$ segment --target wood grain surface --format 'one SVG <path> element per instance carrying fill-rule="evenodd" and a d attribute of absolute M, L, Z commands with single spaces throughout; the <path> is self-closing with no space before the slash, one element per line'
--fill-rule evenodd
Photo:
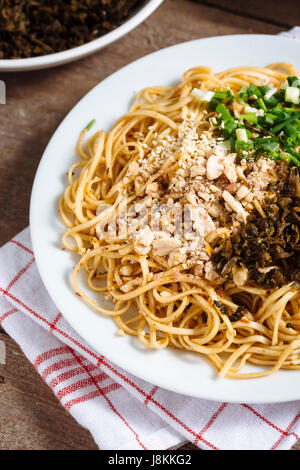
<path fill-rule="evenodd" d="M 215 7 L 223 10 L 227 12 L 235 12 L 242 16 L 254 18 L 283 27 L 288 28 L 300 24 L 300 2 L 297 0 L 283 0 L 285 1 L 277 0 L 267 0 L 263 2 L 259 0 L 194 0 L 200 3 Z"/>
<path fill-rule="evenodd" d="M 278 21 L 266 14 L 260 18 L 250 12 L 254 1 L 249 2 L 251 7 L 248 13 L 246 8 L 241 12 L 237 2 L 233 1 L 230 9 L 224 7 L 224 2 L 193 2 L 186 0 L 165 0 L 155 13 L 145 22 L 124 38 L 88 58 L 75 63 L 53 69 L 26 73 L 12 73 L 0 74 L 0 79 L 5 81 L 7 89 L 7 105 L 0 105 L 0 199 L 1 217 L 0 246 L 29 224 L 28 215 L 31 188 L 35 173 L 44 149 L 53 132 L 64 117 L 82 96 L 94 86 L 113 72 L 136 59 L 161 48 L 177 43 L 202 37 L 242 33 L 262 33 L 275 34 L 282 30 L 281 24 L 292 24 L 294 16 Z M 0 449 L 96 449 L 97 447 L 88 431 L 79 426 L 69 414 L 65 412 L 52 393 L 33 368 L 17 345 L 0 328 L 0 339 L 5 341 L 8 353 L 6 366 L 0 366 L 0 376 L 4 377 L 4 382 L 0 380 Z M 273 2 L 264 1 L 262 7 L 263 11 L 268 11 L 268 5 Z M 193 448 L 192 444 L 183 448 Z M 207 3 L 215 3 L 209 7 Z"/>

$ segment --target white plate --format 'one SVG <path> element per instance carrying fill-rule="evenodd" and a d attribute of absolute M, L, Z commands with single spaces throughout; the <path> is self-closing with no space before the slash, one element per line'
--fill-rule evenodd
<path fill-rule="evenodd" d="M 114 30 L 102 36 L 83 45 L 57 53 L 29 58 L 19 59 L 0 59 L 0 71 L 4 72 L 11 71 L 27 71 L 48 68 L 68 63 L 79 59 L 89 55 L 101 49 L 117 40 L 131 31 L 146 19 L 161 4 L 163 0 L 147 0 L 127 20 Z"/>
<path fill-rule="evenodd" d="M 70 165 L 76 160 L 75 147 L 79 133 L 91 119 L 96 118 L 95 128 L 109 129 L 116 119 L 126 112 L 136 92 L 144 87 L 152 85 L 165 85 L 178 82 L 183 72 L 189 68 L 198 65 L 209 65 L 217 72 L 232 66 L 245 65 L 253 65 L 264 66 L 270 63 L 284 61 L 292 63 L 300 70 L 300 41 L 280 37 L 264 35 L 237 35 L 197 40 L 177 45 L 151 54 L 125 67 L 102 82 L 85 96 L 66 117 L 53 136 L 44 154 L 36 175 L 32 193 L 30 221 L 32 240 L 37 264 L 46 287 L 54 301 L 66 319 L 83 338 L 97 351 L 119 366 L 139 377 L 170 390 L 192 396 L 214 400 L 255 403 L 287 401 L 300 399 L 300 371 L 280 371 L 275 375 L 250 381 L 223 379 L 217 378 L 214 367 L 199 355 L 169 349 L 158 351 L 145 350 L 136 339 L 128 336 L 122 338 L 116 335 L 116 326 L 112 319 L 100 316 L 84 303 L 72 290 L 70 281 L 75 259 L 73 254 L 60 250 L 60 238 L 64 229 L 57 212 L 57 203 L 66 186 L 66 172 Z M 253 366 L 247 366 L 245 370 L 254 370 Z"/>

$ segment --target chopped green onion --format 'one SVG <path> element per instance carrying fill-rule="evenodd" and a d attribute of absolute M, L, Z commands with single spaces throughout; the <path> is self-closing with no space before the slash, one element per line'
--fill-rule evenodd
<path fill-rule="evenodd" d="M 299 154 L 292 148 L 290 147 L 292 146 L 287 146 L 288 153 L 289 153 L 293 156 L 299 160 L 300 160 L 300 154 Z"/>
<path fill-rule="evenodd" d="M 269 107 L 273 108 L 274 107 L 279 103 L 279 101 L 276 97 L 272 96 L 271 97 L 267 99 L 268 98 L 264 97 L 265 104 Z"/>
<path fill-rule="evenodd" d="M 195 88 L 194 88 L 191 93 L 194 98 L 196 98 L 202 102 L 210 102 L 211 100 L 214 96 L 214 92 L 210 91 L 205 91 Z"/>
<path fill-rule="evenodd" d="M 298 135 L 298 131 L 297 130 L 293 124 L 290 124 L 285 127 L 285 133 L 289 136 L 296 136 Z"/>
<path fill-rule="evenodd" d="M 285 101 L 288 102 L 298 105 L 299 103 L 300 89 L 293 86 L 290 86 L 285 89 Z"/>
<path fill-rule="evenodd" d="M 239 92 L 238 94 L 238 98 L 241 100 L 247 100 L 248 98 L 248 94 L 247 89 L 246 87 L 242 87 Z"/>
<path fill-rule="evenodd" d="M 248 138 L 247 134 L 246 129 L 242 129 L 238 128 L 237 130 L 236 128 L 236 132 L 237 140 L 243 142 L 248 142 Z"/>
<path fill-rule="evenodd" d="M 264 86 L 259 86 L 257 87 L 262 94 L 266 97 L 268 93 L 272 92 L 271 93 L 271 95 L 270 95 L 271 97 L 273 93 L 273 89 L 271 89 L 266 85 L 262 85 Z"/>
<path fill-rule="evenodd" d="M 94 125 L 96 123 L 96 119 L 93 119 L 93 120 L 89 122 L 89 123 L 85 128 L 86 130 L 90 130 Z"/>
<path fill-rule="evenodd" d="M 267 153 L 272 153 L 276 152 L 279 148 L 279 146 L 278 142 L 272 141 L 267 141 L 269 142 L 262 143 L 261 146 L 261 150 Z"/>
<path fill-rule="evenodd" d="M 297 166 L 300 167 L 300 161 L 289 153 L 285 152 L 282 152 L 280 155 L 280 159 L 287 162 L 292 163 Z"/>
<path fill-rule="evenodd" d="M 300 82 L 299 78 L 295 76 L 290 76 L 292 77 L 287 77 L 288 84 L 290 87 L 293 86 L 300 87 Z"/>
<path fill-rule="evenodd" d="M 300 111 L 299 111 L 294 114 L 294 115 L 283 121 L 269 131 L 274 134 L 275 134 L 286 127 L 286 126 L 290 124 L 298 118 L 300 117 Z"/>
<path fill-rule="evenodd" d="M 262 96 L 262 94 L 259 88 L 260 87 L 255 86 L 254 84 L 250 84 L 249 89 L 249 98 L 254 97 L 261 98 Z"/>
<path fill-rule="evenodd" d="M 253 147 L 253 143 L 251 141 L 245 142 L 240 140 L 236 140 L 235 146 L 235 150 L 240 156 L 243 151 L 244 151 L 248 153 L 252 151 Z"/>
<path fill-rule="evenodd" d="M 217 106 L 216 110 L 221 116 L 222 120 L 226 121 L 228 120 L 232 120 L 233 118 L 230 112 L 223 103 L 221 103 Z"/>
<path fill-rule="evenodd" d="M 244 107 L 245 113 L 253 113 L 257 114 L 258 113 L 258 109 L 254 107 L 250 106 L 247 103 Z"/>
<path fill-rule="evenodd" d="M 236 128 L 237 126 L 237 122 L 234 120 L 230 120 L 226 121 L 224 126 L 222 130 L 223 134 L 226 138 L 229 138 L 232 133 Z"/>
<path fill-rule="evenodd" d="M 218 91 L 220 92 L 215 92 L 215 98 L 218 99 L 223 100 L 227 98 L 228 96 L 228 95 L 227 91 Z"/>
<path fill-rule="evenodd" d="M 258 119 L 256 113 L 252 112 L 251 112 L 244 114 L 240 115 L 240 119 L 245 119 L 247 122 L 252 123 L 257 123 Z"/>
<path fill-rule="evenodd" d="M 280 104 L 282 103 L 278 103 L 275 107 L 272 108 L 272 113 L 277 115 L 281 113 L 282 113 L 283 109 L 282 105 Z"/>
<path fill-rule="evenodd" d="M 270 115 L 266 115 L 264 119 L 264 123 L 270 126 L 274 125 L 274 120 Z"/>
<path fill-rule="evenodd" d="M 269 156 L 274 154 L 279 148 L 280 147 L 276 137 L 264 137 L 262 138 L 258 138 L 254 140 L 254 146 L 255 150 L 259 153 L 260 152 L 268 154 Z"/>
<path fill-rule="evenodd" d="M 250 155 L 254 159 L 259 158 L 262 154 L 275 161 L 280 159 L 285 161 L 300 168 L 300 154 L 296 151 L 300 145 L 300 80 L 296 77 L 289 77 L 285 86 L 278 89 L 265 86 L 257 86 L 252 83 L 247 87 L 242 87 L 238 94 L 240 101 L 244 108 L 244 114 L 241 114 L 238 121 L 232 117 L 229 111 L 224 105 L 225 101 L 217 110 L 220 114 L 222 118 L 221 127 L 224 136 L 230 140 L 231 152 L 236 151 L 240 158 L 246 158 Z M 249 129 L 253 131 L 252 135 Z M 224 96 L 220 94 L 220 98 Z"/>
<path fill-rule="evenodd" d="M 230 142 L 230 150 L 231 152 L 235 152 L 236 138 L 234 134 L 235 133 L 232 133 L 229 140 Z"/>
<path fill-rule="evenodd" d="M 298 111 L 294 108 L 290 107 L 285 107 L 284 106 L 283 111 L 286 113 L 290 115 L 294 114 L 294 113 Z M 273 113 L 273 110 L 272 111 Z"/>
<path fill-rule="evenodd" d="M 261 98 L 260 97 L 257 101 L 258 106 L 262 109 L 263 109 L 264 112 L 267 112 L 268 111 L 263 99 Z"/>
<path fill-rule="evenodd" d="M 202 101 L 206 102 L 210 102 L 214 95 L 214 92 L 210 91 L 207 91 L 204 95 L 202 99 Z"/>
<path fill-rule="evenodd" d="M 265 93 L 264 98 L 265 100 L 269 100 L 277 91 L 277 89 L 275 88 L 270 88 L 272 89 L 268 88 L 270 89 Z"/>

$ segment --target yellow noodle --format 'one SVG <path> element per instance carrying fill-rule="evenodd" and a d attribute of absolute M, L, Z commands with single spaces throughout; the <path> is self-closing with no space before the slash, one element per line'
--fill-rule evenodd
<path fill-rule="evenodd" d="M 73 272 L 73 283 L 76 293 L 98 312 L 114 317 L 120 336 L 125 334 L 137 336 L 144 346 L 155 349 L 171 347 L 195 352 L 207 356 L 221 376 L 236 379 L 258 378 L 271 374 L 282 368 L 300 370 L 300 293 L 291 282 L 271 292 L 252 283 L 239 287 L 229 282 L 221 289 L 203 278 L 191 275 L 183 265 L 170 269 L 163 256 L 155 256 L 151 251 L 145 255 L 136 253 L 133 242 L 120 234 L 118 237 L 99 237 L 99 230 L 109 224 L 117 211 L 129 209 L 138 195 L 144 195 L 146 186 L 142 184 L 139 189 L 124 202 L 128 187 L 135 184 L 135 176 L 126 178 L 130 164 L 146 159 L 157 135 L 164 137 L 176 132 L 182 120 L 196 115 L 200 130 L 211 130 L 210 114 L 204 111 L 202 104 L 191 98 L 191 91 L 196 87 L 203 90 L 228 89 L 234 92 L 251 83 L 260 84 L 268 83 L 276 87 L 281 86 L 288 75 L 297 75 L 295 70 L 290 64 L 280 63 L 263 68 L 257 67 L 237 67 L 216 74 L 208 67 L 196 67 L 184 73 L 182 81 L 178 86 L 163 87 L 155 86 L 140 91 L 130 111 L 116 122 L 108 134 L 102 130 L 95 133 L 86 145 L 87 128 L 82 132 L 78 140 L 77 151 L 81 161 L 72 165 L 68 172 L 68 186 L 59 203 L 59 212 L 67 229 L 63 237 L 64 246 L 81 256 Z M 146 184 L 154 182 L 162 175 L 166 178 L 184 162 L 185 154 L 172 155 L 150 177 Z M 103 308 L 80 287 L 78 276 L 81 270 L 86 271 L 89 289 L 94 292 L 94 298 L 105 293 L 113 302 L 112 308 Z M 241 302 L 250 310 L 243 318 L 234 322 L 222 310 L 223 305 L 233 314 Z M 206 237 L 208 253 L 216 237 L 226 237 L 231 231 L 227 228 L 220 228 Z M 267 367 L 261 372 L 239 373 L 246 363 Z M 265 213 L 258 200 L 254 200 L 254 207 L 265 218 Z M 233 101 L 234 115 L 239 116 L 239 104 Z"/>

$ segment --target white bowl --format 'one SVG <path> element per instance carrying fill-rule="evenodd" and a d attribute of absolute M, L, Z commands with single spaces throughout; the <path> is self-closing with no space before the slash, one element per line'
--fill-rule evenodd
<path fill-rule="evenodd" d="M 127 20 L 114 30 L 102 36 L 83 45 L 60 52 L 31 58 L 15 59 L 6 59 L 0 60 L 0 71 L 5 72 L 16 71 L 27 71 L 48 68 L 71 62 L 89 55 L 99 50 L 117 40 L 132 30 L 141 23 L 161 4 L 163 0 L 148 0 Z"/>

